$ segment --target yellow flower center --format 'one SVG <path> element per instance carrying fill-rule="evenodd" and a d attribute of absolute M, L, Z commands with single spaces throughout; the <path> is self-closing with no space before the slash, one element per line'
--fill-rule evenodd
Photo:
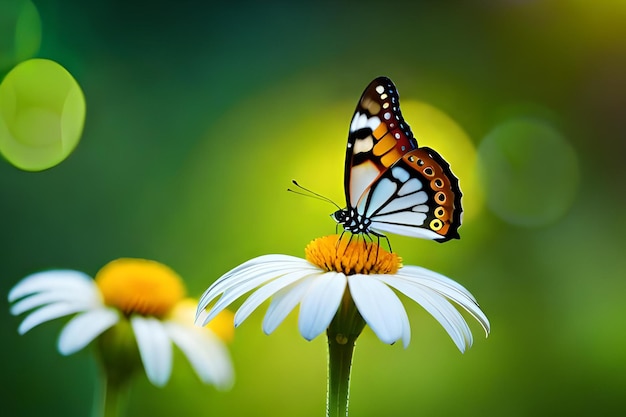
<path fill-rule="evenodd" d="M 360 274 L 394 274 L 402 265 L 400 257 L 383 249 L 375 243 L 359 239 L 344 238 L 340 240 L 337 234 L 316 239 L 309 243 L 305 249 L 306 259 L 324 270 L 341 272 L 347 275 Z"/>
<path fill-rule="evenodd" d="M 96 275 L 95 280 L 103 296 L 105 304 L 117 308 L 127 315 L 135 313 L 137 314 L 161 317 L 168 313 L 176 304 L 183 299 L 185 291 L 181 278 L 170 268 L 158 262 L 142 259 L 122 258 L 106 264 Z"/>

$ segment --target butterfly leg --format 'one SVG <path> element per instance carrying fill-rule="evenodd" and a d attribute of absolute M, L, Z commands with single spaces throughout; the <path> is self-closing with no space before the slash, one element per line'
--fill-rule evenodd
<path fill-rule="evenodd" d="M 336 249 L 338 252 L 340 244 L 346 232 L 346 230 L 344 229 L 338 239 L 336 245 Z M 348 239 L 348 241 L 344 249 L 344 252 L 346 248 L 347 249 L 352 242 L 353 239 L 355 235 L 352 233 L 350 233 L 350 235 Z M 357 241 L 358 239 L 358 234 L 357 236 Z"/>
<path fill-rule="evenodd" d="M 386 235 L 382 235 L 382 237 L 386 240 L 389 250 L 390 253 L 393 253 L 393 251 L 391 247 L 390 241 Z"/>
<path fill-rule="evenodd" d="M 372 242 L 373 244 L 373 239 L 370 235 L 370 234 L 366 232 L 367 233 L 362 234 L 363 238 L 363 248 L 366 253 L 367 251 L 367 239 L 369 239 L 371 244 Z"/>
<path fill-rule="evenodd" d="M 374 235 L 377 237 L 376 256 L 376 262 L 378 261 L 378 257 L 380 245 L 380 236 L 377 234 Z"/>
<path fill-rule="evenodd" d="M 378 259 L 378 252 L 380 240 L 380 236 L 378 233 L 371 231 L 367 231 L 363 233 L 362 232 L 364 246 L 364 250 L 367 251 L 367 239 L 369 239 L 370 243 L 374 243 L 374 237 L 373 239 L 372 235 L 376 236 L 377 244 L 376 250 L 376 254 L 375 263 Z"/>
<path fill-rule="evenodd" d="M 380 245 L 380 239 L 383 238 L 387 243 L 388 249 L 389 247 L 389 252 L 393 253 L 393 251 L 391 247 L 390 241 L 388 237 L 386 235 L 372 231 L 371 233 L 377 237 L 377 244 Z"/>
<path fill-rule="evenodd" d="M 345 228 L 341 233 L 338 239 L 337 238 L 336 246 L 336 250 L 337 250 L 339 246 L 342 239 L 343 239 L 345 232 L 346 234 Z"/>

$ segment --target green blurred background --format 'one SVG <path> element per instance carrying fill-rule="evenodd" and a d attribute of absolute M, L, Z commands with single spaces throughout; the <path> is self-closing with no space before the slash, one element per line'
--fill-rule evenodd
<path fill-rule="evenodd" d="M 18 337 L 19 319 L 9 315 L 6 293 L 24 275 L 49 267 L 73 268 L 93 274 L 108 261 L 123 256 L 153 258 L 171 266 L 185 278 L 190 295 L 197 296 L 221 274 L 249 258 L 270 252 L 300 256 L 310 239 L 335 232 L 330 205 L 285 192 L 293 178 L 343 205 L 343 160 L 349 122 L 361 90 L 377 75 L 388 75 L 398 86 L 406 117 L 421 145 L 439 148 L 460 178 L 467 208 L 460 240 L 444 244 L 392 236 L 393 249 L 409 264 L 421 265 L 446 274 L 466 286 L 478 299 L 492 323 L 492 335 L 485 340 L 476 322 L 471 322 L 476 344 L 462 356 L 440 326 L 416 305 L 406 302 L 414 336 L 408 349 L 382 344 L 369 329 L 362 334 L 355 356 L 351 397 L 351 416 L 555 416 L 617 415 L 626 411 L 626 292 L 624 242 L 626 122 L 626 4 L 622 1 L 479 0 L 462 2 L 217 2 L 33 0 L 41 20 L 41 45 L 37 52 L 12 53 L 15 4 L 25 4 L 26 0 L 2 0 L 0 76 L 29 56 L 53 59 L 69 70 L 81 86 L 88 106 L 83 139 L 69 159 L 46 171 L 31 174 L 0 162 L 1 268 L 1 331 L 3 342 L 0 415 L 7 416 L 88 416 L 98 374 L 89 350 L 63 358 L 55 350 L 62 319 Z M 326 348 L 323 336 L 309 343 L 298 335 L 295 313 L 270 337 L 261 333 L 261 310 L 238 328 L 231 349 L 236 371 L 236 386 L 226 394 L 200 384 L 182 355 L 177 356 L 171 383 L 159 390 L 140 377 L 134 387 L 129 416 L 323 416 L 325 404 Z M 428 128 L 430 108 L 442 122 Z"/>

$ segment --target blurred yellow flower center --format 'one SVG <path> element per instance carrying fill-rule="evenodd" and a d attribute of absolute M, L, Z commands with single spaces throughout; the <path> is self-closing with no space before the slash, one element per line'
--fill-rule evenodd
<path fill-rule="evenodd" d="M 306 259 L 312 263 L 327 271 L 341 272 L 347 275 L 360 274 L 395 274 L 402 265 L 402 259 L 394 253 L 389 252 L 372 242 L 368 242 L 362 239 L 350 239 L 345 237 L 340 240 L 337 234 L 316 239 L 309 243 L 305 249 Z"/>
<path fill-rule="evenodd" d="M 234 314 L 228 310 L 222 310 L 217 316 L 208 323 L 205 327 L 209 329 L 224 342 L 230 343 L 234 338 Z M 187 298 L 176 304 L 169 317 L 179 322 L 190 326 L 197 330 L 202 330 L 202 328 L 195 326 L 194 322 L 198 301 L 191 298 Z"/>
<path fill-rule="evenodd" d="M 232 342 L 234 338 L 234 332 L 235 328 L 234 323 L 234 313 L 228 310 L 223 310 L 205 326 L 208 328 L 222 340 L 228 343 Z"/>
<path fill-rule="evenodd" d="M 181 279 L 172 269 L 158 262 L 142 259 L 122 258 L 111 262 L 104 266 L 96 275 L 95 280 L 102 293 L 105 304 L 117 308 L 127 315 L 137 314 L 161 317 L 168 313 L 176 304 L 183 299 L 185 290 Z"/>

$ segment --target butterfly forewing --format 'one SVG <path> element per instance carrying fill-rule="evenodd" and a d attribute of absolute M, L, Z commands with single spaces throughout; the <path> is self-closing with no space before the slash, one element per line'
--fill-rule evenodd
<path fill-rule="evenodd" d="M 457 230 L 461 219 L 461 193 L 457 179 L 451 171 L 447 162 L 436 151 L 425 147 L 419 148 L 411 130 L 402 117 L 397 90 L 387 77 L 379 77 L 369 84 L 359 101 L 350 125 L 346 156 L 344 184 L 348 208 L 334 214 L 335 219 L 352 233 L 373 233 L 381 235 L 385 232 L 441 241 L 459 237 Z"/>
<path fill-rule="evenodd" d="M 405 122 L 400 111 L 398 93 L 393 83 L 387 77 L 379 77 L 370 83 L 362 95 L 357 105 L 350 127 L 346 157 L 345 174 L 345 184 L 346 200 L 353 207 L 357 206 L 360 198 L 368 187 L 406 152 L 417 148 L 417 144 L 409 127 Z"/>

